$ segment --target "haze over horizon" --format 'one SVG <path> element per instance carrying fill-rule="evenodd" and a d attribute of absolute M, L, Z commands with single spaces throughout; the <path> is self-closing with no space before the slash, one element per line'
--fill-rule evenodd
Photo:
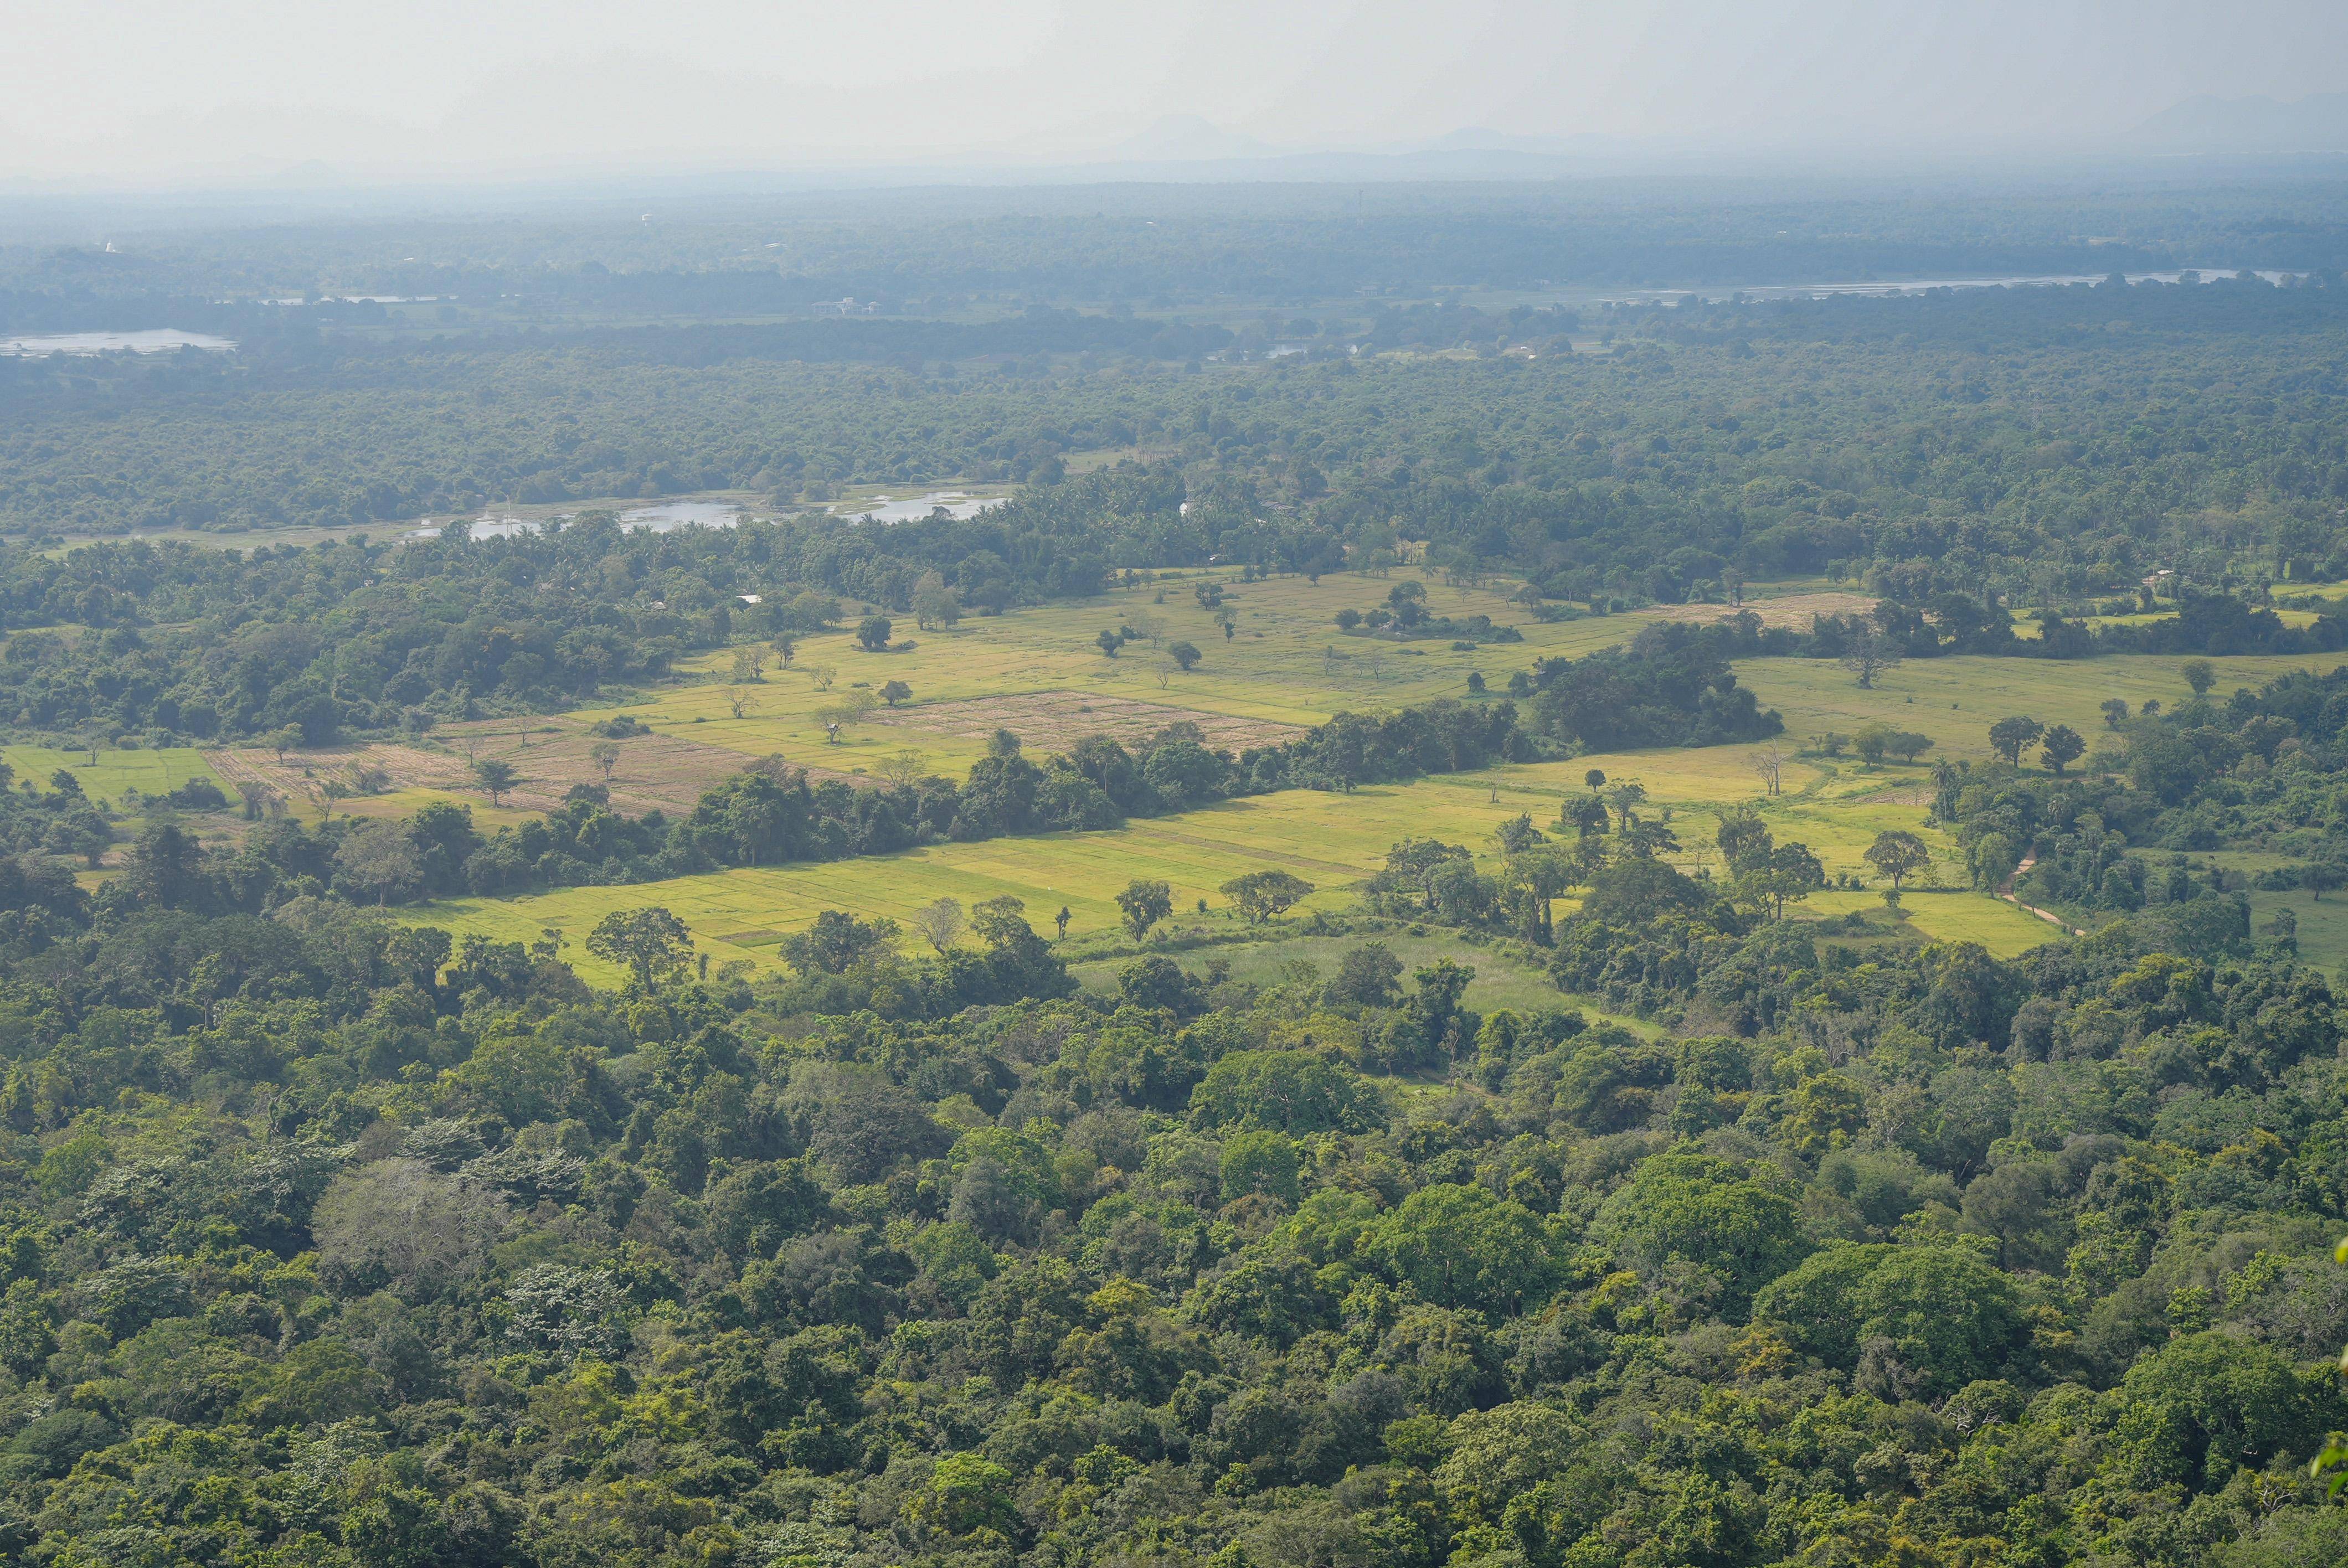
<path fill-rule="evenodd" d="M 1264 7 L 1207 0 L 1111 15 L 1048 0 L 1014 0 L 981 10 L 922 0 L 886 0 L 857 10 L 719 0 L 682 13 L 634 0 L 524 1 L 483 10 L 432 0 L 330 14 L 274 0 L 232 0 L 201 12 L 149 0 L 67 9 L 6 0 L 19 71 L 0 113 L 0 180 L 19 190 L 308 179 L 371 182 L 690 171 L 1017 168 L 1402 153 L 1803 159 L 1884 163 L 2113 152 L 2333 152 L 2347 148 L 2348 15 L 2342 7 L 2290 0 L 2230 11 L 2172 2 L 1871 5 L 1816 0 L 1763 9 L 1711 4 L 1636 8 L 1468 0 L 1430 30 L 1425 11 L 1384 0 Z"/>

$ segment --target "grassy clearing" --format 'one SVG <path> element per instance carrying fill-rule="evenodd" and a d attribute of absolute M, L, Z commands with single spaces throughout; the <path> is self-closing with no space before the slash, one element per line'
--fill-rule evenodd
<path fill-rule="evenodd" d="M 1996 957 L 2008 959 L 2059 938 L 2054 927 L 1985 893 L 1955 890 L 1910 892 L 1905 897 L 1896 924 L 1932 942 L 1975 942 Z M 1817 919 L 1857 910 L 1889 930 L 1895 918 L 1882 907 L 1879 892 L 1829 891 L 1813 895 L 1796 913 L 1797 918 Z"/>
<path fill-rule="evenodd" d="M 2279 908 L 2289 908 L 2297 920 L 2297 935 L 2302 960 L 2336 975 L 2348 975 L 2348 898 L 2336 892 L 2319 902 L 2312 893 L 2302 890 L 2249 892 L 2254 931 L 2266 924 Z"/>
<path fill-rule="evenodd" d="M 165 794 L 193 778 L 205 778 L 228 788 L 199 748 L 119 750 L 100 748 L 96 765 L 90 765 L 88 751 L 9 745 L 0 751 L 19 781 L 31 781 L 46 791 L 50 778 L 60 768 L 74 774 L 88 796 L 118 800 L 127 787 L 135 787 L 143 794 Z"/>
<path fill-rule="evenodd" d="M 2094 744 L 2108 733 L 2099 708 L 2104 701 L 2118 697 L 2137 711 L 2147 698 L 2172 707 L 2190 695 L 2179 671 L 2185 656 L 2116 655 L 2074 661 L 1965 656 L 1907 661 L 1883 674 L 1875 691 L 1860 691 L 1850 674 L 1830 660 L 1755 660 L 1738 665 L 1740 678 L 1783 714 L 1789 736 L 1799 739 L 1831 730 L 1849 735 L 1869 723 L 1880 722 L 1931 735 L 1939 755 L 1988 757 L 1987 727 L 1998 718 L 2022 712 L 2047 723 L 2066 723 Z M 2327 671 L 2348 661 L 2340 654 L 2216 659 L 2218 696 L 2242 687 L 2255 688 L 2291 670 Z"/>

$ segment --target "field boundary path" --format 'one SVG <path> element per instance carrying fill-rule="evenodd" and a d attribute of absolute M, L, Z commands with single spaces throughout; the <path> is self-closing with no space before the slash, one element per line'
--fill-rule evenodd
<path fill-rule="evenodd" d="M 2035 856 L 2032 856 L 2024 858 L 1997 891 L 1996 897 L 2041 920 L 2053 925 L 2071 935 L 2084 938 L 2089 934 L 2085 930 L 2072 926 L 2052 912 L 2021 902 L 2012 890 L 2019 876 L 2028 872 L 2035 864 Z"/>

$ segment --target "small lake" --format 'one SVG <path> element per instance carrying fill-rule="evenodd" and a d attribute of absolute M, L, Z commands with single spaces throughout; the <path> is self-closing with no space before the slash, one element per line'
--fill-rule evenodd
<path fill-rule="evenodd" d="M 736 503 L 706 500 L 680 500 L 626 509 L 618 515 L 623 528 L 644 528 L 659 534 L 690 527 L 731 528 L 738 525 L 745 514 Z M 470 534 L 477 538 L 511 538 L 541 528 L 542 521 L 507 516 L 485 516 L 469 519 Z M 408 532 L 407 538 L 436 538 L 449 522 L 426 518 L 422 526 Z M 573 514 L 560 514 L 557 520 L 566 519 Z"/>
<path fill-rule="evenodd" d="M 236 342 L 215 335 L 166 329 L 129 332 L 95 332 L 28 335 L 0 340 L 0 354 L 34 356 L 60 354 L 87 355 L 118 352 L 153 354 L 191 348 L 209 352 L 227 352 L 236 349 Z"/>
<path fill-rule="evenodd" d="M 876 497 L 862 504 L 848 503 L 837 508 L 839 515 L 889 523 L 920 520 L 929 518 L 933 510 L 942 508 L 956 519 L 966 520 L 991 506 L 1001 504 L 1003 497 L 977 497 L 962 491 L 942 490 L 905 498 Z"/>

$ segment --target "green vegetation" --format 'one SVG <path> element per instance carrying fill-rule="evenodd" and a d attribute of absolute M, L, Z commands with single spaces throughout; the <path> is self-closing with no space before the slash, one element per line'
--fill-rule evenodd
<path fill-rule="evenodd" d="M 377 290 L 364 246 L 294 225 L 239 254 L 196 232 L 108 260 L 0 248 L 0 324 L 189 306 L 245 343 L 226 360 L 0 361 L 0 1560 L 34 1568 L 2199 1568 L 2333 1561 L 2348 1515 L 2309 1463 L 2344 1449 L 2348 1199 L 2348 608 L 2317 585 L 2348 579 L 2340 279 L 1608 305 L 1531 280 L 1693 277 L 1715 266 L 2117 266 L 2222 243 L 2348 257 L 2324 193 L 2271 194 L 2139 192 L 2038 206 L 1800 197 L 1667 211 L 1650 197 L 1282 191 L 1279 200 L 1050 194 L 1027 216 L 808 218 L 737 260 L 757 223 L 444 226 Z M 631 528 L 628 502 L 720 492 L 751 514 L 729 528 Z M 594 501 L 555 528 L 404 534 L 406 518 Z M 989 510 L 858 523 L 838 513 L 953 482 L 983 488 Z M 887 301 L 857 319 L 803 319 L 815 288 Z M 446 299 L 263 307 L 267 290 Z"/>

